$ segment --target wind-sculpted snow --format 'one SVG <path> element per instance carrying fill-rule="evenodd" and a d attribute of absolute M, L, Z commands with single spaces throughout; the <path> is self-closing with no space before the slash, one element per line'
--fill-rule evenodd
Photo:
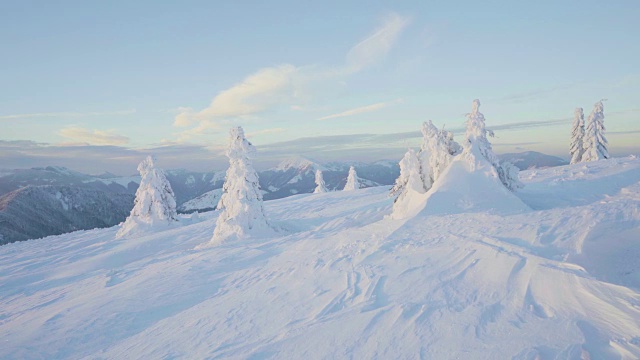
<path fill-rule="evenodd" d="M 113 241 L 117 228 L 84 231 L 0 247 L 0 358 L 98 358 L 117 359 L 208 358 L 313 359 L 317 358 L 464 359 L 640 359 L 640 211 L 640 161 L 629 157 L 521 173 L 525 188 L 513 194 L 529 207 L 522 212 L 498 211 L 504 202 L 496 201 L 493 212 L 481 205 L 444 214 L 429 208 L 431 199 L 412 217 L 400 221 L 387 218 L 393 204 L 385 187 L 319 194 L 305 194 L 264 203 L 273 223 L 286 230 L 281 233 L 229 243 L 201 251 L 192 248 L 210 238 L 217 212 L 202 213 L 200 219 L 182 218 L 182 227 L 152 233 L 125 241 Z M 483 198 L 469 198 L 470 204 Z"/>

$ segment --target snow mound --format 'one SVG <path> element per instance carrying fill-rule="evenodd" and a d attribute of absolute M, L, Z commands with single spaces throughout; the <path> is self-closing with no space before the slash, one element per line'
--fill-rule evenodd
<path fill-rule="evenodd" d="M 502 184 L 494 167 L 483 158 L 477 157 L 473 165 L 461 154 L 452 163 L 436 182 L 429 192 L 423 213 L 429 215 L 440 215 L 479 212 L 486 212 L 499 215 L 505 215 L 525 212 L 531 209 Z"/>

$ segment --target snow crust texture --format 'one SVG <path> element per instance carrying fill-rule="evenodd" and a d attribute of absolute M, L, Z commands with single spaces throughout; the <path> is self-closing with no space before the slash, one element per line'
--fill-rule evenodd
<path fill-rule="evenodd" d="M 288 228 L 288 233 L 224 243 L 213 248 L 193 252 L 193 247 L 209 239 L 219 212 L 210 212 L 182 221 L 182 227 L 161 229 L 124 241 L 114 241 L 118 227 L 80 232 L 0 246 L 0 359 L 198 359 L 202 358 L 277 359 L 640 359 L 640 161 L 632 156 L 524 172 L 519 175 L 526 186 L 515 193 L 505 189 L 497 175 L 485 176 L 493 167 L 487 162 L 475 163 L 475 175 L 469 175 L 471 164 L 464 158 L 456 159 L 436 183 L 423 209 L 402 220 L 386 218 L 394 206 L 386 187 L 301 195 L 264 203 L 272 222 Z M 470 184 L 493 193 L 486 196 L 458 189 Z M 457 193 L 466 196 L 466 203 L 455 197 Z"/>

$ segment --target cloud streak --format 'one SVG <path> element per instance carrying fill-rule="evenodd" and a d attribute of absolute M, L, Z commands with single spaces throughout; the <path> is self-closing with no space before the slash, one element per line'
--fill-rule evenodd
<path fill-rule="evenodd" d="M 130 142 L 128 137 L 110 132 L 98 130 L 92 130 L 76 127 L 68 127 L 60 130 L 58 134 L 63 137 L 76 142 L 85 143 L 93 145 L 124 145 Z"/>
<path fill-rule="evenodd" d="M 409 23 L 409 19 L 396 14 L 390 14 L 375 31 L 351 48 L 346 55 L 344 64 L 334 67 L 324 67 L 315 65 L 299 66 L 285 64 L 260 69 L 233 86 L 218 93 L 206 108 L 198 110 L 183 106 L 174 119 L 174 126 L 188 128 L 181 133 L 180 140 L 185 141 L 196 135 L 200 135 L 212 131 L 218 131 L 240 119 L 254 119 L 258 115 L 284 105 L 289 109 L 300 109 L 300 100 L 310 99 L 309 93 L 328 84 L 334 84 L 354 73 L 361 71 L 379 61 L 389 52 L 399 36 Z"/>
<path fill-rule="evenodd" d="M 369 105 L 352 109 L 338 113 L 330 115 L 325 116 L 318 119 L 322 121 L 332 119 L 345 117 L 367 113 L 374 112 L 385 108 L 394 103 L 398 103 L 402 100 L 399 99 L 391 102 L 382 102 Z"/>

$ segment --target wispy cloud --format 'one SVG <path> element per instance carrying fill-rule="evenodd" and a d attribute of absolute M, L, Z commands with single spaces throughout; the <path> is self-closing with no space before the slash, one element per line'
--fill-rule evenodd
<path fill-rule="evenodd" d="M 374 112 L 382 109 L 387 107 L 392 104 L 396 103 L 401 102 L 401 99 L 396 99 L 398 100 L 387 102 L 382 102 L 360 107 L 334 114 L 325 116 L 318 119 L 319 120 L 326 120 L 331 119 L 351 116 L 366 113 Z"/>
<path fill-rule="evenodd" d="M 62 128 L 58 133 L 61 136 L 70 140 L 81 143 L 85 143 L 93 145 L 124 145 L 129 143 L 129 138 L 112 132 L 97 130 L 93 130 L 77 127 Z"/>
<path fill-rule="evenodd" d="M 285 105 L 292 110 L 302 109 L 300 101 L 310 98 L 309 93 L 316 89 L 339 83 L 344 78 L 374 64 L 386 55 L 409 22 L 409 19 L 396 14 L 390 14 L 374 32 L 351 48 L 346 55 L 344 64 L 333 67 L 324 67 L 316 65 L 296 66 L 289 64 L 263 68 L 248 76 L 235 85 L 217 94 L 206 109 L 198 110 L 183 106 L 173 121 L 176 127 L 192 127 L 180 133 L 180 140 L 185 141 L 195 135 L 200 135 L 212 131 L 218 131 L 239 119 L 247 120 L 276 107 Z"/>
<path fill-rule="evenodd" d="M 387 16 L 382 25 L 369 36 L 351 48 L 346 57 L 346 65 L 348 70 L 353 71 L 359 71 L 366 67 L 370 66 L 383 57 L 388 53 L 401 33 L 409 23 L 410 19 L 394 13 Z"/>
<path fill-rule="evenodd" d="M 94 112 L 58 112 L 36 113 L 22 114 L 4 115 L 0 115 L 0 120 L 24 119 L 31 118 L 76 118 L 83 117 L 106 116 L 118 116 L 135 114 L 137 110 L 133 109 L 116 111 Z"/>

